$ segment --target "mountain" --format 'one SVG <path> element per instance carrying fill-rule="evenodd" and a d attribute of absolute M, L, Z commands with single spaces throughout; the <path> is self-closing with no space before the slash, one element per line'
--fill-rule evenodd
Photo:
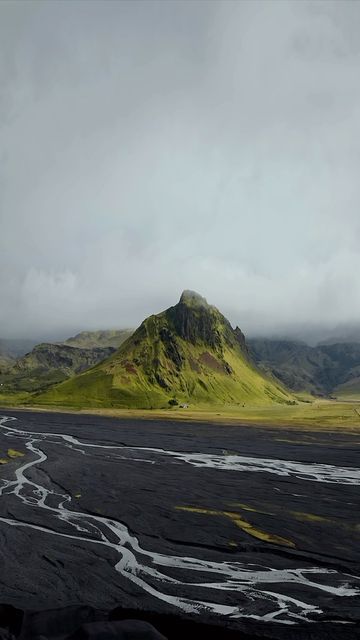
<path fill-rule="evenodd" d="M 38 395 L 34 401 L 38 403 L 72 406 L 104 406 L 157 408 L 179 403 L 202 404 L 250 404 L 295 403 L 292 395 L 278 382 L 260 372 L 250 358 L 243 334 L 239 328 L 233 329 L 227 319 L 214 307 L 198 294 L 190 291 L 184 291 L 178 304 L 157 315 L 149 316 L 140 326 L 108 359 L 89 370 Z"/>
<path fill-rule="evenodd" d="M 259 367 L 273 375 L 293 391 L 307 391 L 316 395 L 332 395 L 337 396 L 355 394 L 360 392 L 360 344 L 356 343 L 323 344 L 316 347 L 310 347 L 304 343 L 286 340 L 252 339 L 248 341 L 251 355 Z"/>
<path fill-rule="evenodd" d="M 116 349 L 133 333 L 133 329 L 115 330 L 84 331 L 66 340 L 64 344 L 74 347 L 78 347 L 87 349 L 96 347 L 111 347 Z"/>
<path fill-rule="evenodd" d="M 39 390 L 66 379 L 71 376 L 93 366 L 113 353 L 114 349 L 110 347 L 100 347 L 85 349 L 73 347 L 63 344 L 42 343 L 34 347 L 32 351 L 17 360 L 11 362 L 0 371 L 0 381 L 3 391 L 34 391 Z"/>
<path fill-rule="evenodd" d="M 4 372 L 9 370 L 14 363 L 15 361 L 13 358 L 7 355 L 3 354 L 0 353 L 0 375 Z"/>
<path fill-rule="evenodd" d="M 54 384 L 62 381 L 93 366 L 113 353 L 125 339 L 131 335 L 131 330 L 104 330 L 102 331 L 84 331 L 62 343 L 42 343 L 37 345 L 30 351 L 16 360 L 8 355 L 0 355 L 0 383 L 4 392 L 16 392 L 23 391 L 32 392 L 42 390 Z M 13 353 L 25 346 L 27 340 L 10 346 L 13 347 L 9 350 Z"/>

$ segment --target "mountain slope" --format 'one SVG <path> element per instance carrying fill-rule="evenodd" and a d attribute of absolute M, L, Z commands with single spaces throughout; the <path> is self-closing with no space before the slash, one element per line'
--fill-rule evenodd
<path fill-rule="evenodd" d="M 73 375 L 79 373 L 105 359 L 115 350 L 111 347 L 101 348 L 84 349 L 73 347 L 63 344 L 42 343 L 34 347 L 32 351 L 16 361 L 10 366 L 4 367 L 0 373 L 0 381 L 3 391 L 35 391 L 49 386 L 64 380 Z"/>
<path fill-rule="evenodd" d="M 272 373 L 288 387 L 296 391 L 308 391 L 316 395 L 340 395 L 353 394 L 360 390 L 360 343 L 345 343 L 320 345 L 316 347 L 312 347 L 300 342 L 281 340 L 253 339 L 248 341 L 250 351 L 254 359 L 261 368 Z"/>
<path fill-rule="evenodd" d="M 65 380 L 95 365 L 109 356 L 131 335 L 132 330 L 104 330 L 100 331 L 84 331 L 62 343 L 40 343 L 16 360 L 8 355 L 0 355 L 0 382 L 3 392 L 11 393 L 18 392 L 32 392 L 39 391 Z M 6 347 L 15 350 L 25 346 L 28 341 L 14 341 L 3 341 Z"/>
<path fill-rule="evenodd" d="M 193 292 L 184 291 L 178 304 L 157 315 L 150 316 L 140 326 L 120 347 L 116 353 L 92 369 L 50 389 L 36 398 L 37 403 L 77 406 L 108 406 L 150 408 L 164 407 L 177 402 L 196 404 L 249 404 L 294 403 L 293 397 L 278 382 L 264 376 L 255 366 L 250 359 L 243 335 L 239 328 L 233 329 L 230 324 L 215 307 L 208 305 L 205 299 Z"/>
<path fill-rule="evenodd" d="M 9 370 L 13 365 L 15 361 L 14 360 L 14 359 L 7 355 L 3 354 L 0 353 L 0 375 L 5 372 Z"/>
<path fill-rule="evenodd" d="M 96 347 L 100 347 L 104 348 L 109 347 L 116 349 L 134 332 L 130 329 L 118 330 L 114 329 L 114 330 L 84 331 L 81 332 L 75 336 L 68 339 L 63 344 L 73 347 L 83 348 L 87 349 Z"/>

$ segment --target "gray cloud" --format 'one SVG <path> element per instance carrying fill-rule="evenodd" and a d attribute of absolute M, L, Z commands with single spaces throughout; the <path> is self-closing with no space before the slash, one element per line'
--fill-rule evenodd
<path fill-rule="evenodd" d="M 0 4 L 0 336 L 50 335 L 85 328 L 137 325 L 144 316 L 173 304 L 184 288 L 197 289 L 249 333 L 296 331 L 317 325 L 326 331 L 339 324 L 359 323 L 360 311 L 360 214 L 359 162 L 360 158 L 359 2 L 199 2 L 32 2 Z"/>

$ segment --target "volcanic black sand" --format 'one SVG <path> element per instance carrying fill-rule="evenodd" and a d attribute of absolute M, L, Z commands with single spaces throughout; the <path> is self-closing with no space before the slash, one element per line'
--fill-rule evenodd
<path fill-rule="evenodd" d="M 274 638 L 358 638 L 360 617 L 359 435 L 302 432 L 293 430 L 164 421 L 116 419 L 79 415 L 2 411 L 0 422 L 0 458 L 9 462 L 0 465 L 0 602 L 24 610 L 43 610 L 85 605 L 106 613 L 117 608 L 178 616 L 180 621 L 200 621 L 247 633 Z"/>

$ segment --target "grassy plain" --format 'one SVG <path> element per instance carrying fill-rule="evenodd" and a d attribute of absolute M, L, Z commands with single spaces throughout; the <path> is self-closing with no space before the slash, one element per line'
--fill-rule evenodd
<path fill-rule="evenodd" d="M 185 409 L 177 407 L 162 409 L 131 409 L 96 407 L 81 408 L 77 409 L 72 406 L 60 405 L 42 405 L 30 404 L 29 395 L 23 394 L 5 395 L 0 393 L 0 407 L 18 409 L 25 409 L 31 411 L 50 411 L 72 413 L 78 413 L 122 418 L 159 419 L 214 423 L 234 425 L 248 424 L 268 426 L 274 428 L 292 427 L 296 429 L 314 430 L 345 431 L 355 433 L 360 433 L 360 398 L 353 402 L 317 399 L 310 402 L 300 402 L 296 405 L 270 405 L 266 406 L 252 405 L 241 406 L 223 405 L 205 405 L 190 406 Z"/>

